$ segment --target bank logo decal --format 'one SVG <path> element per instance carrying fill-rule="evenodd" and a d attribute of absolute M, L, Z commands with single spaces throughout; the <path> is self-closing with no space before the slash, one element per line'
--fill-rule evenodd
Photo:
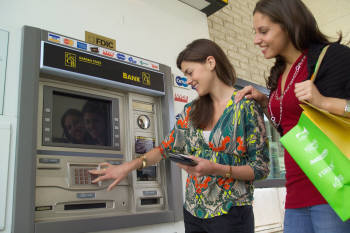
<path fill-rule="evenodd" d="M 145 72 L 142 72 L 142 83 L 145 85 L 149 86 L 151 85 L 150 74 Z"/>
<path fill-rule="evenodd" d="M 141 81 L 139 76 L 126 73 L 127 72 L 123 72 L 123 79 L 126 79 L 131 81 L 140 83 Z"/>
<path fill-rule="evenodd" d="M 176 84 L 180 87 L 188 87 L 187 80 L 187 78 L 186 77 L 176 76 L 175 80 Z"/>
<path fill-rule="evenodd" d="M 65 53 L 65 66 L 73 68 L 76 68 L 76 55 L 72 53 L 66 52 Z"/>

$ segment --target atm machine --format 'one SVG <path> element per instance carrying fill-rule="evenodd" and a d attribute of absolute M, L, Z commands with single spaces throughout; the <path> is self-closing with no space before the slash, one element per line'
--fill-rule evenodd
<path fill-rule="evenodd" d="M 22 72 L 18 141 L 16 186 L 14 216 L 14 232 L 41 233 L 64 233 L 90 232 L 176 221 L 182 219 L 182 187 L 180 170 L 167 160 L 133 172 L 109 192 L 105 191 L 112 180 L 95 184 L 91 182 L 96 177 L 87 172 L 91 169 L 100 169 L 99 164 L 105 162 L 117 165 L 131 160 L 157 146 L 173 125 L 174 121 L 171 74 L 170 67 L 153 61 L 117 51 L 113 51 L 62 35 L 32 27 L 24 26 L 23 33 Z"/>

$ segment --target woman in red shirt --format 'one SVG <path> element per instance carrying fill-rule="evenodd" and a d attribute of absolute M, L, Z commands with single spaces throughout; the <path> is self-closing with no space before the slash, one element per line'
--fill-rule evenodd
<path fill-rule="evenodd" d="M 255 33 L 254 43 L 260 47 L 263 54 L 266 59 L 276 58 L 275 63 L 266 82 L 270 92 L 269 98 L 251 86 L 246 87 L 235 97 L 237 102 L 242 98 L 255 99 L 263 108 L 265 113 L 282 136 L 297 124 L 302 111 L 299 105 L 300 101 L 307 101 L 320 108 L 332 113 L 349 117 L 350 100 L 350 48 L 339 44 L 341 38 L 335 43 L 331 43 L 325 35 L 320 32 L 314 17 L 301 0 L 259 0 L 253 12 L 253 21 Z M 287 151 L 285 151 L 286 182 L 287 196 L 286 195 L 284 233 L 341 233 L 350 232 L 350 220 L 343 223 L 299 167 Z M 318 57 L 323 47 L 331 44 L 321 65 L 315 84 L 310 79 Z"/>

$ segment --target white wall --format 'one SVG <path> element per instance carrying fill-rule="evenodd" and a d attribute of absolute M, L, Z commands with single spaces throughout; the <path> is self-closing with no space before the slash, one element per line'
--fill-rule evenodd
<path fill-rule="evenodd" d="M 9 148 L 8 152 L 2 149 L 1 159 L 8 164 L 8 171 L 5 175 L 0 177 L 0 195 L 7 198 L 0 199 L 0 232 L 9 233 L 11 229 L 13 199 L 15 151 L 16 129 L 18 108 L 21 43 L 23 24 L 44 29 L 84 41 L 85 30 L 116 39 L 118 50 L 171 66 L 174 71 L 178 73 L 175 62 L 177 54 L 191 41 L 198 38 L 209 38 L 207 19 L 204 14 L 176 0 L 101 0 L 97 1 L 87 0 L 62 1 L 44 0 L 0 0 L 0 29 L 10 32 L 4 100 L 4 114 L 0 116 L 0 122 L 1 138 L 5 137 L 9 140 L 0 140 L 0 148 Z M 182 222 L 163 224 L 132 229 L 124 229 L 117 231 L 109 231 L 109 233 L 124 232 L 160 232 L 165 233 L 184 232 Z M 7 164 L 2 164 L 5 168 Z M 1 218 L 4 214 L 5 218 Z"/>
<path fill-rule="evenodd" d="M 343 38 L 344 38 L 343 42 L 348 42 L 350 39 L 350 23 L 349 25 L 350 17 L 350 0 L 335 0 L 331 1 L 327 0 L 302 0 L 307 5 L 314 15 L 322 32 L 329 36 L 334 40 L 338 38 L 337 32 L 341 31 L 343 34 Z"/>

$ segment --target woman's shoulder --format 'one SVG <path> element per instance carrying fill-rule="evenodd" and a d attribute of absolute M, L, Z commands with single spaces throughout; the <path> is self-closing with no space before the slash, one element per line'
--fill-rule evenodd
<path fill-rule="evenodd" d="M 333 59 L 339 59 L 337 60 L 347 59 L 349 62 L 350 56 L 350 48 L 347 46 L 343 44 L 337 43 L 332 43 L 329 48 L 327 52 L 330 58 Z"/>
<path fill-rule="evenodd" d="M 260 106 L 255 99 L 250 99 L 244 98 L 237 103 L 235 105 L 234 101 L 234 97 L 232 101 L 232 103 L 234 108 L 239 111 L 243 111 L 247 113 L 252 112 L 261 111 Z M 235 92 L 234 95 L 236 94 Z"/>
<path fill-rule="evenodd" d="M 257 100 L 252 99 L 248 99 L 243 97 L 237 104 L 238 105 L 240 105 L 244 107 L 255 106 L 259 104 L 255 101 Z M 234 104 L 234 100 L 235 96 L 238 92 L 238 90 L 236 90 L 236 92 L 235 90 L 231 100 L 232 100 Z"/>
<path fill-rule="evenodd" d="M 329 47 L 324 58 L 324 62 L 322 62 L 322 65 L 320 69 L 321 69 L 323 65 L 324 70 L 336 70 L 339 72 L 344 72 L 349 73 L 350 71 L 350 48 L 347 46 L 343 44 L 337 43 L 331 43 Z"/>
<path fill-rule="evenodd" d="M 350 56 L 350 49 L 349 47 L 345 45 L 340 43 L 334 42 L 335 43 L 328 44 L 330 45 L 327 51 L 324 59 L 343 59 L 343 57 L 349 58 Z M 326 45 L 327 44 L 312 44 L 309 46 L 308 59 L 314 60 L 318 60 L 317 59 L 322 50 Z"/>

